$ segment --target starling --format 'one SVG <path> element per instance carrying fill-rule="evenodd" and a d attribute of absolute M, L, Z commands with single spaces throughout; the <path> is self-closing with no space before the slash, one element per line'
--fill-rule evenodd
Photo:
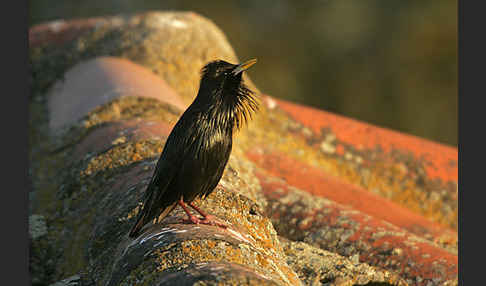
<path fill-rule="evenodd" d="M 222 227 L 227 227 L 194 205 L 192 201 L 198 197 L 204 198 L 212 192 L 219 183 L 231 152 L 233 131 L 238 130 L 258 107 L 254 94 L 243 82 L 242 77 L 243 72 L 256 63 L 256 58 L 238 65 L 233 64 L 220 60 L 212 61 L 203 67 L 199 90 L 195 99 L 183 114 L 174 127 L 169 136 L 163 149 L 150 182 L 145 192 L 144 204 L 133 227 L 130 232 L 129 236 L 134 237 L 138 236 L 142 227 L 156 218 L 160 221 L 170 213 L 179 204 L 187 214 L 189 223 L 214 225 Z M 191 214 L 187 205 L 197 211 L 203 218 L 199 218 Z"/>

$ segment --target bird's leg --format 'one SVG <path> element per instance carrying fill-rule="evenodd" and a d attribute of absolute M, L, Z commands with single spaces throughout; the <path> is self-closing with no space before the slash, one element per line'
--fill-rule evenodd
<path fill-rule="evenodd" d="M 223 228 L 227 228 L 228 226 L 222 223 L 217 221 L 214 216 L 206 214 L 206 213 L 197 207 L 192 203 L 192 202 L 188 204 L 205 218 L 201 219 L 191 214 L 190 210 L 187 207 L 186 202 L 185 204 L 182 198 L 178 201 L 178 204 L 182 207 L 186 214 L 187 214 L 188 218 L 183 221 L 186 222 L 196 224 L 202 224 L 218 226 Z"/>
<path fill-rule="evenodd" d="M 205 224 L 218 226 L 223 228 L 227 228 L 228 227 L 227 225 L 217 221 L 217 219 L 212 215 L 207 214 L 199 208 L 192 203 L 194 202 L 190 202 L 189 205 L 190 206 L 205 218 L 199 222 L 202 224 Z"/>
<path fill-rule="evenodd" d="M 200 219 L 191 214 L 191 213 L 184 202 L 183 203 L 182 197 L 178 202 L 178 203 L 183 209 L 187 215 L 188 217 L 188 219 L 186 219 L 183 221 L 192 223 L 196 224 L 198 224 L 202 221 Z"/>
<path fill-rule="evenodd" d="M 194 202 L 190 202 L 189 204 L 188 202 L 189 206 L 190 206 L 205 218 L 209 216 L 211 216 L 207 214 L 199 208 L 192 203 Z"/>

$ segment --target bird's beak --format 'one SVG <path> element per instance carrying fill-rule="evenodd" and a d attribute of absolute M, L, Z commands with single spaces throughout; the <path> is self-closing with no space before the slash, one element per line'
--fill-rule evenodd
<path fill-rule="evenodd" d="M 242 63 L 234 68 L 232 72 L 234 76 L 246 70 L 256 63 L 257 61 L 257 59 L 252 59 L 243 63 Z"/>

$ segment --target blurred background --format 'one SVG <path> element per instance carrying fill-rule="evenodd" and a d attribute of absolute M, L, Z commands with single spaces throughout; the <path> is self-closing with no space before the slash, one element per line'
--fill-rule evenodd
<path fill-rule="evenodd" d="M 243 1 L 149 0 L 30 0 L 30 26 L 55 19 L 81 18 L 140 12 L 150 10 L 191 10 L 211 19 L 224 31 L 240 59 L 259 58 L 258 67 L 250 71 L 251 78 L 263 93 L 311 106 L 457 147 L 457 0 L 344 0 L 272 1 L 250 0 Z"/>

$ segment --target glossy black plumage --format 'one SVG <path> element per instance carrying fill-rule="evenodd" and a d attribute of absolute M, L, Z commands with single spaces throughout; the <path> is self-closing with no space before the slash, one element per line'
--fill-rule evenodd
<path fill-rule="evenodd" d="M 202 70 L 202 75 L 198 94 L 193 102 L 183 114 L 174 127 L 167 140 L 150 182 L 145 192 L 144 205 L 138 216 L 137 220 L 130 232 L 129 236 L 134 237 L 138 236 L 142 227 L 155 218 L 161 220 L 171 212 L 179 202 L 191 220 L 190 214 L 183 203 L 188 203 L 206 218 L 206 215 L 191 203 L 195 198 L 208 196 L 219 183 L 231 152 L 233 131 L 240 128 L 257 108 L 257 104 L 251 91 L 243 84 L 242 73 L 257 61 L 252 60 L 239 65 L 231 64 L 221 60 L 208 63 Z"/>

